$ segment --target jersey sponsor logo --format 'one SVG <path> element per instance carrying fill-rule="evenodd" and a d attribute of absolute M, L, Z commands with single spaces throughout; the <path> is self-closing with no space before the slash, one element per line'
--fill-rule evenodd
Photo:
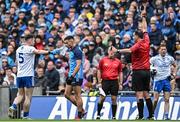
<path fill-rule="evenodd" d="M 44 97 L 33 97 L 32 100 L 30 111 L 30 117 L 34 119 L 74 119 L 77 114 L 77 110 L 76 106 L 72 105 L 65 97 L 56 97 L 52 96 L 46 97 L 48 96 Z M 131 120 L 135 119 L 138 113 L 137 108 L 136 98 L 134 97 L 119 97 L 117 103 L 118 103 L 117 114 L 116 113 L 118 119 L 127 120 L 127 119 Z M 86 119 L 95 119 L 97 114 L 97 109 L 98 97 L 83 97 L 83 106 L 86 110 L 88 115 L 84 118 Z M 171 97 L 170 100 L 170 106 L 169 117 L 173 120 L 180 120 L 180 97 Z M 104 101 L 104 106 L 102 110 L 101 111 L 101 119 L 107 119 L 112 118 L 111 105 L 111 98 L 107 97 L 105 103 Z M 163 119 L 164 105 L 164 98 L 160 97 L 155 114 L 156 119 L 161 120 Z M 144 114 L 146 118 L 148 115 L 147 107 L 145 107 L 145 108 Z"/>

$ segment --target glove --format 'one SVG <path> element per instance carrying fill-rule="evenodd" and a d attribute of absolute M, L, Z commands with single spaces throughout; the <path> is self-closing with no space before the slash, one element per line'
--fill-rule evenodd
<path fill-rule="evenodd" d="M 72 75 L 71 77 L 67 77 L 66 82 L 67 84 L 71 84 L 74 78 Z"/>

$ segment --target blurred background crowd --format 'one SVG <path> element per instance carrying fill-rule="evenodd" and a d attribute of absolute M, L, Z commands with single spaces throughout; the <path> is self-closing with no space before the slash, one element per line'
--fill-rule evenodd
<path fill-rule="evenodd" d="M 107 54 L 107 48 L 112 45 L 118 48 L 129 48 L 134 44 L 133 33 L 139 27 L 138 23 L 142 21 L 141 16 L 146 16 L 148 24 L 148 31 L 150 38 L 151 49 L 150 56 L 153 56 L 157 54 L 157 49 L 161 43 L 166 43 L 168 53 L 173 56 L 176 60 L 178 68 L 176 77 L 173 83 L 175 91 L 180 88 L 180 8 L 180 0 L 0 0 L 0 58 L 1 56 L 0 65 L 0 85 L 10 85 L 11 87 L 15 87 L 15 83 L 17 70 L 15 56 L 16 49 L 20 46 L 23 41 L 25 36 L 33 33 L 35 41 L 35 47 L 38 49 L 52 50 L 57 49 L 61 50 L 58 55 L 40 55 L 36 56 L 35 71 L 36 71 L 35 78 L 35 86 L 39 86 L 42 88 L 43 94 L 46 94 L 46 90 L 54 91 L 64 92 L 65 82 L 68 72 L 68 58 L 67 47 L 65 47 L 62 40 L 66 35 L 73 35 L 77 42 L 81 47 L 85 54 L 84 71 L 84 80 L 82 88 L 85 93 L 93 90 L 96 87 L 97 75 L 96 76 L 99 60 Z M 131 56 L 126 54 L 127 55 L 116 55 L 122 61 L 124 78 L 122 90 L 127 91 L 131 90 Z"/>

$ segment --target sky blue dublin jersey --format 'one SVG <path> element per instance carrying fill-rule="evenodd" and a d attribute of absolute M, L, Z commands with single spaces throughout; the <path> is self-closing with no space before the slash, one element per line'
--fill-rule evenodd
<path fill-rule="evenodd" d="M 71 76 L 77 64 L 76 65 L 76 60 L 81 60 L 81 65 L 79 70 L 75 77 L 77 79 L 75 80 L 82 79 L 83 79 L 83 69 L 84 55 L 80 47 L 81 46 L 76 45 L 71 51 L 70 49 L 69 56 L 69 67 L 70 65 L 69 74 L 67 75 Z"/>

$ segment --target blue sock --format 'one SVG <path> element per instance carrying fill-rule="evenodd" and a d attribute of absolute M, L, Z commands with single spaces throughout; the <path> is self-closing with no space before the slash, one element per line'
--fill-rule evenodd
<path fill-rule="evenodd" d="M 17 105 L 16 104 L 12 104 L 13 108 L 16 109 L 17 109 Z"/>
<path fill-rule="evenodd" d="M 23 117 L 25 117 L 29 116 L 29 112 L 24 112 L 23 115 Z"/>
<path fill-rule="evenodd" d="M 165 118 L 168 118 L 168 112 L 165 113 Z"/>

